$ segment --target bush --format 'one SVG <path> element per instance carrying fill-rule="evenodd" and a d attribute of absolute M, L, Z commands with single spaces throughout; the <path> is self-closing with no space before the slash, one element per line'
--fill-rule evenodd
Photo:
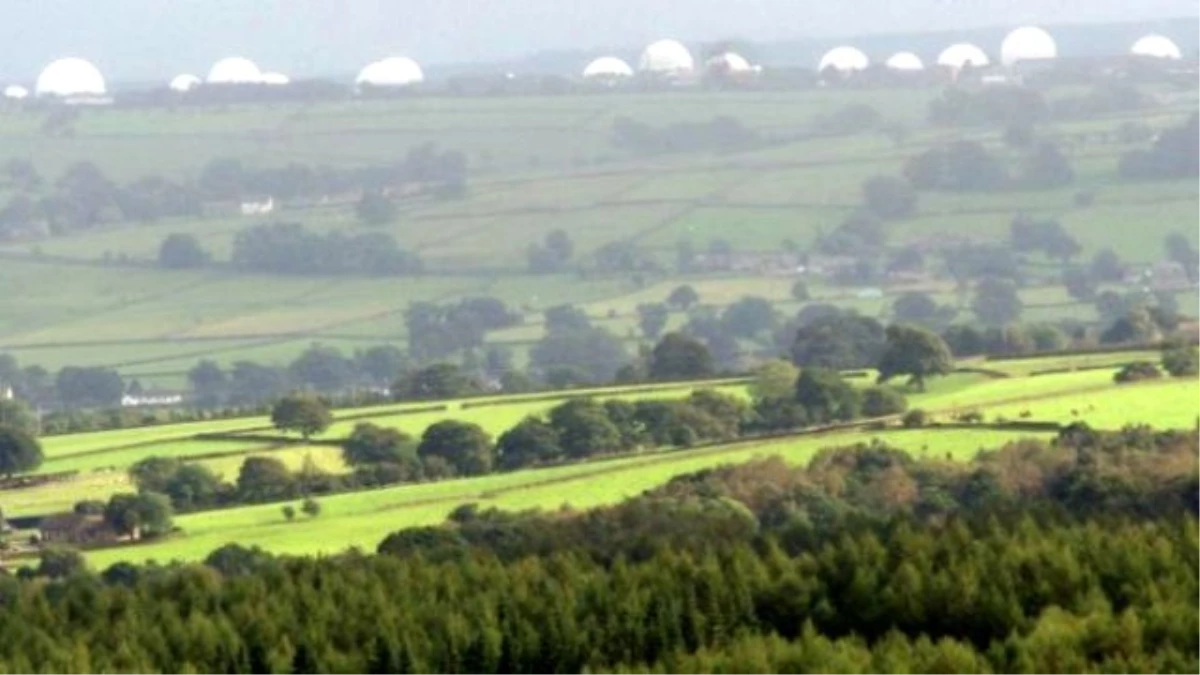
<path fill-rule="evenodd" d="M 1117 383 L 1127 383 L 1151 379 L 1156 379 L 1161 377 L 1162 373 L 1153 363 L 1145 361 L 1138 361 L 1128 364 L 1115 374 L 1113 379 Z"/>
<path fill-rule="evenodd" d="M 886 387 L 872 387 L 862 391 L 862 414 L 866 417 L 880 417 L 902 413 L 907 409 L 907 402 L 904 396 L 893 389 Z"/>
<path fill-rule="evenodd" d="M 294 520 L 296 516 L 296 509 L 291 505 L 286 505 L 281 508 L 282 513 L 286 520 L 290 522 Z"/>
<path fill-rule="evenodd" d="M 301 506 L 301 512 L 313 519 L 321 513 L 321 503 L 310 497 L 304 500 Z"/>
<path fill-rule="evenodd" d="M 1200 354 L 1196 345 L 1178 345 L 1165 349 L 1162 358 L 1162 368 L 1173 377 L 1194 376 L 1200 372 Z"/>
<path fill-rule="evenodd" d="M 930 420 L 930 416 L 922 409 L 918 408 L 909 411 L 902 417 L 902 425 L 906 428 L 918 428 L 926 426 Z"/>

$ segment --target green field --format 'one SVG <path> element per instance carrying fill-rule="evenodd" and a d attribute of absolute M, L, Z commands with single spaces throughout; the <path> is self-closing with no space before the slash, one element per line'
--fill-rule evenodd
<path fill-rule="evenodd" d="M 615 503 L 659 485 L 673 477 L 709 467 L 777 455 L 797 464 L 807 462 L 820 448 L 879 439 L 920 454 L 968 459 L 981 449 L 995 446 L 1030 434 L 967 430 L 948 432 L 917 432 L 899 431 L 870 434 L 856 432 L 791 440 L 737 444 L 710 449 L 659 453 L 559 467 L 335 496 L 322 499 L 322 514 L 312 521 L 287 522 L 277 503 L 180 517 L 177 521 L 187 535 L 165 542 L 88 553 L 90 562 L 99 569 L 119 560 L 170 559 L 198 559 L 224 543 L 235 541 L 282 553 L 333 553 L 354 545 L 370 550 L 389 532 L 408 527 L 440 523 L 458 505 L 471 502 L 511 510 L 537 508 L 554 509 L 564 505 L 580 509 Z"/>
<path fill-rule="evenodd" d="M 880 89 L 871 91 L 697 92 L 565 97 L 423 99 L 167 110 L 85 110 L 71 138 L 46 138 L 35 113 L 0 115 L 0 160 L 29 157 L 44 176 L 55 177 L 71 162 L 89 160 L 122 182 L 155 173 L 182 179 L 195 176 L 209 159 L 231 156 L 260 167 L 296 162 L 346 167 L 390 161 L 424 141 L 465 152 L 471 166 L 470 194 L 455 201 L 412 200 L 388 231 L 440 273 L 435 277 L 396 280 L 267 277 L 216 272 L 160 271 L 150 266 L 166 233 L 193 232 L 219 261 L 226 258 L 234 235 L 255 220 L 225 217 L 117 225 L 30 241 L 0 242 L 0 289 L 20 289 L 20 293 L 0 293 L 0 349 L 30 366 L 105 365 L 158 387 L 181 387 L 183 373 L 200 358 L 284 363 L 316 341 L 350 352 L 374 344 L 405 344 L 402 313 L 409 303 L 490 294 L 527 311 L 527 325 L 488 337 L 521 349 L 541 335 L 537 312 L 564 301 L 584 306 L 594 319 L 623 337 L 635 328 L 632 311 L 639 302 L 659 301 L 681 281 L 697 286 L 705 303 L 721 306 L 749 294 L 765 296 L 788 314 L 800 308 L 789 298 L 790 280 L 747 273 L 692 279 L 669 273 L 640 286 L 625 278 L 530 277 L 523 270 L 526 247 L 559 227 L 570 233 L 580 260 L 606 243 L 632 240 L 671 264 L 676 244 L 685 238 L 702 250 L 719 237 L 738 250 L 777 251 L 785 239 L 805 248 L 859 205 L 862 181 L 875 174 L 896 172 L 906 158 L 957 135 L 980 139 L 1004 153 L 997 130 L 936 130 L 923 123 L 927 103 L 938 91 Z M 1069 149 L 1079 178 L 1068 188 L 979 194 L 922 194 L 917 215 L 889 225 L 889 246 L 920 244 L 950 236 L 985 242 L 1004 239 L 1017 210 L 1058 218 L 1083 246 L 1082 259 L 1109 245 L 1132 263 L 1159 260 L 1165 234 L 1179 230 L 1196 241 L 1197 190 L 1193 180 L 1124 184 L 1115 176 L 1116 160 L 1128 147 L 1112 141 Z M 731 115 L 751 130 L 782 139 L 763 148 L 730 153 L 693 152 L 647 157 L 624 153 L 610 144 L 611 122 L 622 115 L 651 124 L 709 120 L 716 115 Z M 879 133 L 829 138 L 800 135 L 813 118 L 866 102 L 911 130 L 900 145 Z M 1028 321 L 1096 317 L 1093 307 L 1065 297 L 1053 271 L 1022 290 Z M 1176 123 L 1191 111 L 1181 103 L 1120 116 L 1045 125 L 1047 139 L 1112 129 L 1131 119 L 1159 128 Z M 276 215 L 322 231 L 356 229 L 351 203 L 288 209 Z M 853 291 L 814 284 L 814 301 L 832 301 L 880 317 L 902 286 L 886 288 L 882 299 L 857 299 Z M 924 285 L 942 303 L 957 303 L 951 283 Z M 1076 207 L 1075 194 L 1083 188 L 1094 193 L 1094 205 Z M 1194 290 L 1176 298 L 1185 310 L 1198 302 Z"/>
<path fill-rule="evenodd" d="M 400 527 L 440 522 L 454 507 L 469 501 L 508 509 L 573 507 L 582 508 L 616 502 L 680 475 L 706 467 L 777 454 L 791 462 L 804 463 L 821 448 L 879 439 L 921 456 L 965 461 L 981 450 L 1024 437 L 1048 437 L 1049 433 L 962 427 L 911 430 L 837 431 L 763 441 L 749 441 L 689 450 L 663 450 L 547 468 L 324 497 L 322 516 L 312 521 L 286 523 L 277 503 L 181 516 L 177 520 L 184 534 L 162 542 L 93 552 L 89 555 L 98 566 L 120 559 L 195 559 L 227 541 L 256 544 L 278 552 L 333 552 L 349 546 L 373 547 L 383 535 Z M 925 409 L 937 422 L 953 422 L 961 412 L 980 411 L 988 421 L 1086 422 L 1097 428 L 1113 429 L 1146 422 L 1158 428 L 1195 429 L 1200 385 L 1195 379 L 1151 381 L 1120 386 L 1112 382 L 1114 367 L 1043 375 L 1016 374 L 1002 379 L 969 372 L 934 379 L 925 392 L 909 392 L 910 406 Z M 105 499 L 113 493 L 134 488 L 121 468 L 147 456 L 195 457 L 222 450 L 227 455 L 196 460 L 231 481 L 247 456 L 273 456 L 295 470 L 308 459 L 334 474 L 345 470 L 337 446 L 286 446 L 271 448 L 250 442 L 181 440 L 187 434 L 209 429 L 252 429 L 264 420 L 253 418 L 49 438 L 52 454 L 44 470 L 82 469 L 79 475 L 62 483 L 0 492 L 0 503 L 10 517 L 64 511 L 82 499 Z M 370 421 L 414 433 L 436 420 L 449 418 L 476 421 L 496 434 L 526 415 L 543 412 L 563 399 L 523 400 L 537 396 L 495 398 L 494 405 L 463 408 L 464 401 L 447 402 L 447 412 L 395 415 L 403 406 L 383 406 L 366 410 L 378 415 Z M 1100 354 L 995 363 L 1026 373 L 1045 369 L 1094 366 Z M 597 390 L 590 392 L 602 398 L 682 397 L 696 385 L 666 385 L 650 391 Z M 338 424 L 326 437 L 335 439 L 350 430 L 352 421 Z M 120 442 L 164 438 L 164 443 L 126 447 Z M 743 392 L 741 383 L 715 383 L 729 393 Z M 362 414 L 364 409 L 339 411 L 340 417 Z M 1125 361 L 1141 356 L 1128 351 Z M 1120 355 L 1103 355 L 1114 363 Z"/>

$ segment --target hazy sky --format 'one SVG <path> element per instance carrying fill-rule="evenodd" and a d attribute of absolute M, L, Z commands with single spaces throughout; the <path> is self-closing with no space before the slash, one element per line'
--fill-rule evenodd
<path fill-rule="evenodd" d="M 234 53 L 249 56 L 265 67 L 302 75 L 342 73 L 388 53 L 408 54 L 425 63 L 500 60 L 550 50 L 638 45 L 663 35 L 691 41 L 737 37 L 755 41 L 803 37 L 827 37 L 1031 22 L 1044 23 L 1149 19 L 1197 14 L 1197 0 L 797 0 L 0 0 L 0 77 L 29 81 L 44 62 L 66 54 L 90 58 L 113 78 L 158 78 L 184 70 L 203 72 L 214 59 Z"/>

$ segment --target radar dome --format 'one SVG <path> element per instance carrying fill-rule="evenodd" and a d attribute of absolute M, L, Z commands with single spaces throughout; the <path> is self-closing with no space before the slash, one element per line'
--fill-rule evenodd
<path fill-rule="evenodd" d="M 28 89 L 19 85 L 10 85 L 3 90 L 4 97 L 13 100 L 21 100 L 26 99 L 29 95 Z"/>
<path fill-rule="evenodd" d="M 406 86 L 419 83 L 424 80 L 424 75 L 418 63 L 411 58 L 403 57 L 390 57 L 370 64 L 361 70 L 356 79 L 356 84 L 377 87 L 393 87 Z"/>
<path fill-rule="evenodd" d="M 1176 60 L 1182 58 L 1182 52 L 1173 40 L 1161 35 L 1153 34 L 1142 37 L 1134 43 L 1130 50 L 1132 55 Z"/>
<path fill-rule="evenodd" d="M 217 61 L 210 70 L 207 77 L 207 82 L 211 84 L 256 84 L 262 82 L 262 74 L 258 66 L 251 60 L 241 57 L 229 57 Z"/>
<path fill-rule="evenodd" d="M 84 95 L 104 95 L 106 91 L 105 81 L 99 70 L 88 61 L 76 58 L 65 58 L 53 62 L 42 71 L 37 80 L 36 93 L 40 96 L 52 95 L 66 97 Z"/>
<path fill-rule="evenodd" d="M 694 70 L 695 62 L 689 50 L 682 44 L 674 40 L 664 39 L 655 42 L 646 47 L 641 56 L 639 64 L 639 70 L 653 73 L 668 74 L 687 72 Z"/>
<path fill-rule="evenodd" d="M 290 84 L 291 80 L 287 75 L 279 72 L 267 72 L 262 74 L 261 81 L 264 84 L 274 86 L 282 86 Z"/>
<path fill-rule="evenodd" d="M 1052 59 L 1057 57 L 1057 46 L 1055 41 L 1049 33 L 1041 28 L 1033 26 L 1024 26 L 1010 32 L 1002 42 L 1001 51 L 1001 63 L 1007 66 L 1026 60 L 1035 60 Z"/>
<path fill-rule="evenodd" d="M 959 43 L 951 46 L 942 51 L 938 56 L 937 63 L 942 66 L 954 69 L 961 69 L 969 65 L 973 67 L 982 67 L 990 64 L 990 58 L 978 47 L 969 43 Z"/>
<path fill-rule="evenodd" d="M 708 59 L 706 63 L 706 67 L 712 70 L 717 70 L 728 73 L 748 73 L 754 70 L 752 66 L 747 59 L 736 53 L 732 52 L 726 52 L 714 56 Z"/>
<path fill-rule="evenodd" d="M 890 57 L 885 63 L 888 69 L 900 71 L 919 71 L 924 69 L 924 65 L 921 59 L 915 54 L 911 52 L 898 52 Z"/>
<path fill-rule="evenodd" d="M 189 74 L 180 74 L 173 78 L 169 84 L 170 89 L 177 92 L 187 92 L 203 84 L 199 77 Z"/>
<path fill-rule="evenodd" d="M 827 52 L 820 60 L 818 67 L 818 71 L 822 72 L 831 67 L 842 72 L 865 70 L 869 65 L 869 58 L 859 49 L 849 46 L 839 46 Z"/>
<path fill-rule="evenodd" d="M 585 68 L 583 72 L 583 78 L 608 78 L 629 77 L 633 75 L 633 70 L 630 65 L 620 58 L 612 57 L 601 57 L 590 62 Z"/>

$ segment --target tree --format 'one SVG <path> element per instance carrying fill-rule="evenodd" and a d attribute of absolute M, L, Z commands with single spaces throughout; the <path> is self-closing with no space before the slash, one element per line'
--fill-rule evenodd
<path fill-rule="evenodd" d="M 552 331 L 530 349 L 530 366 L 547 382 L 557 381 L 561 385 L 579 382 L 611 382 L 618 370 L 628 362 L 629 356 L 622 341 L 610 332 L 597 326 L 585 329 Z"/>
<path fill-rule="evenodd" d="M 1181 232 L 1173 232 L 1164 238 L 1164 246 L 1167 259 L 1177 262 L 1182 267 L 1190 282 L 1195 283 L 1200 279 L 1200 252 L 1193 246 L 1189 237 Z"/>
<path fill-rule="evenodd" d="M 644 336 L 650 340 L 657 340 L 661 334 L 667 323 L 670 315 L 668 307 L 662 303 L 639 304 L 637 310 L 639 317 L 639 326 Z"/>
<path fill-rule="evenodd" d="M 443 420 L 432 425 L 425 430 L 417 450 L 418 456 L 423 460 L 434 457 L 440 458 L 447 462 L 461 475 L 479 475 L 487 473 L 491 470 L 495 458 L 491 438 L 482 428 L 475 424 L 449 420 Z"/>
<path fill-rule="evenodd" d="M 831 307 L 825 310 L 810 313 L 802 312 L 798 319 L 800 324 L 791 347 L 792 362 L 801 367 L 817 367 L 841 370 L 872 367 L 877 363 L 884 346 L 884 330 L 882 325 L 873 318 L 860 316 L 851 310 L 843 311 Z M 806 310 L 818 306 L 810 305 Z"/>
<path fill-rule="evenodd" d="M 870 387 L 862 391 L 862 414 L 867 417 L 881 417 L 903 413 L 907 408 L 907 402 L 903 394 L 888 387 Z"/>
<path fill-rule="evenodd" d="M 159 265 L 167 269 L 192 269 L 202 267 L 208 264 L 211 258 L 210 253 L 203 248 L 197 238 L 191 234 L 181 233 L 173 233 L 164 238 L 160 246 L 158 257 Z"/>
<path fill-rule="evenodd" d="M 1020 179 L 1025 186 L 1037 189 L 1046 189 L 1065 186 L 1073 182 L 1075 178 L 1075 173 L 1069 161 L 1057 146 L 1051 143 L 1041 143 L 1025 162 L 1021 170 Z"/>
<path fill-rule="evenodd" d="M 890 176 L 877 175 L 870 178 L 863 184 L 863 199 L 865 207 L 880 218 L 889 220 L 905 218 L 915 214 L 918 197 L 911 184 L 906 179 Z"/>
<path fill-rule="evenodd" d="M 227 488 L 220 479 L 209 467 L 195 463 L 179 463 L 174 471 L 166 475 L 164 484 L 158 489 L 153 491 L 166 493 L 176 511 L 188 511 L 217 504 L 224 496 Z M 138 482 L 139 489 L 145 490 L 142 483 Z"/>
<path fill-rule="evenodd" d="M 228 394 L 228 378 L 225 373 L 215 361 L 205 359 L 197 363 L 187 374 L 188 380 L 195 397 L 195 402 L 198 406 L 208 408 L 219 406 Z"/>
<path fill-rule="evenodd" d="M 418 370 L 403 374 L 392 386 L 392 395 L 395 400 L 435 400 L 457 398 L 471 395 L 479 391 L 479 387 L 459 366 L 449 363 L 438 363 Z"/>
<path fill-rule="evenodd" d="M 272 424 L 282 432 L 294 431 L 299 433 L 305 441 L 329 428 L 333 421 L 333 416 L 327 404 L 322 400 L 312 395 L 296 393 L 284 397 L 277 401 L 272 409 L 271 416 Z"/>
<path fill-rule="evenodd" d="M 954 368 L 953 357 L 948 346 L 938 335 L 919 327 L 897 324 L 887 327 L 885 349 L 878 366 L 879 373 L 878 382 L 885 382 L 898 375 L 909 375 L 911 383 L 924 392 L 926 378 L 949 374 Z"/>
<path fill-rule="evenodd" d="M 932 324 L 939 314 L 939 308 L 935 300 L 925 292 L 911 291 L 901 295 L 893 302 L 892 311 L 895 320 L 906 323 L 917 323 L 927 325 Z"/>
<path fill-rule="evenodd" d="M 289 497 L 293 495 L 294 480 L 287 468 L 280 460 L 272 457 L 249 457 L 242 462 L 236 484 L 237 492 L 242 500 L 248 502 L 266 502 Z"/>
<path fill-rule="evenodd" d="M 808 285 L 804 280 L 798 280 L 792 285 L 790 293 L 793 299 L 799 302 L 805 302 L 810 301 L 811 297 Z"/>
<path fill-rule="evenodd" d="M 283 515 L 288 522 L 290 522 L 294 520 L 296 516 L 296 511 L 295 507 L 290 504 L 282 506 L 281 510 Z"/>
<path fill-rule="evenodd" d="M 795 401 L 805 409 L 809 421 L 816 423 L 851 420 L 859 416 L 861 403 L 858 393 L 834 371 L 822 368 L 811 367 L 802 369 L 796 384 Z"/>
<path fill-rule="evenodd" d="M 667 304 L 672 308 L 681 311 L 686 311 L 701 299 L 695 289 L 689 285 L 681 285 L 672 290 L 667 299 Z"/>
<path fill-rule="evenodd" d="M 773 359 L 759 366 L 753 371 L 753 378 L 748 388 L 751 397 L 756 401 L 787 398 L 793 395 L 799 371 L 791 362 L 780 359 Z"/>
<path fill-rule="evenodd" d="M 354 367 L 352 362 L 346 358 L 335 348 L 318 344 L 312 344 L 289 365 L 289 373 L 293 381 L 304 387 L 321 392 L 338 392 L 350 385 L 354 377 Z"/>
<path fill-rule="evenodd" d="M 52 546 L 42 550 L 39 554 L 39 564 L 36 571 L 37 575 L 53 579 L 63 579 L 85 571 L 87 567 L 86 559 L 81 553 L 71 548 L 60 546 Z"/>
<path fill-rule="evenodd" d="M 1153 342 L 1161 338 L 1162 334 L 1160 328 L 1151 312 L 1145 306 L 1135 306 L 1124 315 L 1111 324 L 1099 337 L 1102 344 L 1143 344 Z"/>
<path fill-rule="evenodd" d="M 382 387 L 391 384 L 404 368 L 407 362 L 405 355 L 400 349 L 389 345 L 382 345 L 369 348 L 363 351 L 356 351 L 353 358 L 354 366 L 360 375 L 373 385 Z"/>
<path fill-rule="evenodd" d="M 742 298 L 726 307 L 721 316 L 721 321 L 726 332 L 730 335 L 741 338 L 753 338 L 763 333 L 770 331 L 775 327 L 777 317 L 770 302 L 762 298 L 749 296 Z"/>
<path fill-rule="evenodd" d="M 527 417 L 498 438 L 496 450 L 498 464 L 502 469 L 509 470 L 553 462 L 561 458 L 563 454 L 563 450 L 559 443 L 558 433 L 554 427 L 537 417 Z"/>
<path fill-rule="evenodd" d="M 60 401 L 68 408 L 113 408 L 119 406 L 125 390 L 124 382 L 115 370 L 98 367 L 81 367 L 67 366 L 60 370 L 55 379 L 55 387 Z"/>
<path fill-rule="evenodd" d="M 649 374 L 652 379 L 661 380 L 698 379 L 712 376 L 714 372 L 712 355 L 704 344 L 679 332 L 671 332 L 664 336 L 653 349 L 650 360 Z"/>
<path fill-rule="evenodd" d="M 1196 345 L 1188 344 L 1172 344 L 1164 347 L 1161 363 L 1164 370 L 1174 377 L 1196 376 L 1200 371 L 1200 354 Z"/>
<path fill-rule="evenodd" d="M 1125 272 L 1124 266 L 1119 257 L 1112 248 L 1105 248 L 1095 253 L 1092 259 L 1090 269 L 1092 277 L 1101 282 L 1118 282 L 1123 280 Z"/>
<path fill-rule="evenodd" d="M 159 536 L 169 533 L 172 527 L 173 510 L 170 499 L 164 494 L 143 491 L 136 494 L 117 494 L 112 496 L 104 510 L 104 521 L 118 533 L 130 536 L 135 539 L 145 536 Z"/>
<path fill-rule="evenodd" d="M 25 402 L 18 398 L 8 399 L 0 398 L 0 428 L 16 429 L 30 435 L 36 435 L 39 429 L 39 418 Z"/>
<path fill-rule="evenodd" d="M 315 518 L 321 513 L 322 509 L 320 502 L 311 497 L 308 497 L 303 500 L 301 507 L 301 511 L 310 518 Z"/>
<path fill-rule="evenodd" d="M 40 445 L 36 438 L 22 430 L 15 428 L 0 426 L 0 473 L 9 478 L 15 474 L 33 470 L 39 467 L 43 461 L 43 453 Z"/>
<path fill-rule="evenodd" d="M 618 450 L 622 447 L 622 438 L 619 430 L 609 417 L 605 408 L 592 399 L 573 399 L 561 404 L 550 410 L 548 416 L 550 425 L 557 433 L 559 444 L 566 456 L 578 459 Z"/>
<path fill-rule="evenodd" d="M 587 330 L 592 327 L 590 319 L 583 310 L 568 304 L 548 308 L 544 313 L 545 330 L 550 333 L 557 332 L 567 332 Z"/>
<path fill-rule="evenodd" d="M 1016 284 L 1009 280 L 992 277 L 981 279 L 976 285 L 975 295 L 972 301 L 972 310 L 981 322 L 990 326 L 1001 326 L 1015 321 L 1019 318 L 1023 308 L 1023 304 L 1018 294 Z"/>
<path fill-rule="evenodd" d="M 364 191 L 355 208 L 356 217 L 362 224 L 370 226 L 380 226 L 392 224 L 398 219 L 399 212 L 394 202 L 382 192 L 373 190 Z"/>
<path fill-rule="evenodd" d="M 413 438 L 393 428 L 384 428 L 368 423 L 358 423 L 342 446 L 343 458 L 347 465 L 355 467 L 366 465 L 389 463 L 398 464 L 407 460 L 416 460 L 416 448 Z"/>
<path fill-rule="evenodd" d="M 1084 302 L 1089 302 L 1095 299 L 1097 288 L 1096 282 L 1089 270 L 1076 266 L 1072 266 L 1063 271 L 1063 284 L 1072 298 Z"/>

